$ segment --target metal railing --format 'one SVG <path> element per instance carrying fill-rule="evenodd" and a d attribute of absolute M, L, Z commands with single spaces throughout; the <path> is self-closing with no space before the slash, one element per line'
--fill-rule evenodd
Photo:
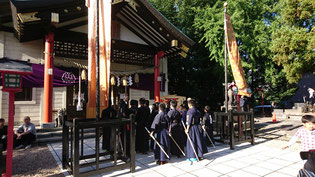
<path fill-rule="evenodd" d="M 235 112 L 229 111 L 228 113 L 222 112 L 214 112 L 214 132 L 216 132 L 215 136 L 219 137 L 221 142 L 229 142 L 230 146 L 230 149 L 235 149 L 235 143 L 250 142 L 251 142 L 252 146 L 255 142 L 254 138 L 255 136 L 254 129 L 254 119 L 253 112 Z M 235 141 L 236 137 L 238 141 Z"/>
<path fill-rule="evenodd" d="M 135 136 L 134 119 L 134 115 L 131 115 L 129 119 L 124 118 L 118 119 L 109 119 L 100 121 L 96 121 L 96 119 L 78 119 L 76 118 L 71 121 L 68 121 L 64 118 L 62 142 L 62 165 L 63 169 L 67 169 L 74 177 L 85 176 L 91 176 L 111 171 L 125 169 L 129 168 L 132 173 L 135 171 Z M 95 127 L 95 148 L 92 154 L 85 155 L 84 150 L 84 129 L 90 129 Z M 100 137 L 101 137 L 99 133 L 101 128 L 111 128 L 111 136 L 114 137 L 111 142 L 111 146 L 113 149 L 113 151 L 108 151 L 100 152 Z M 117 138 L 119 131 L 116 131 L 121 127 L 125 127 L 129 124 L 130 138 L 130 145 L 128 148 L 126 144 L 127 130 L 124 128 L 121 133 L 123 134 L 124 139 L 124 143 L 121 143 L 123 152 L 118 153 L 118 149 L 119 143 L 117 143 Z M 89 170 L 81 172 L 83 167 L 94 167 Z M 126 155 L 126 151 L 130 151 L 130 159 Z"/>

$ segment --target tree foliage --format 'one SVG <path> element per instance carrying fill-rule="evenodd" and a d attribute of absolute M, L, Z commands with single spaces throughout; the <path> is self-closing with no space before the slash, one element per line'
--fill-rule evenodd
<path fill-rule="evenodd" d="M 213 108 L 217 108 L 219 103 L 223 102 L 224 94 L 222 84 L 224 77 L 224 75 L 218 73 L 223 73 L 222 67 L 214 61 L 209 61 L 209 52 L 205 46 L 205 42 L 199 42 L 203 35 L 203 32 L 194 26 L 196 15 L 195 8 L 202 7 L 213 1 L 211 0 L 150 0 L 151 3 L 167 18 L 177 27 L 197 43 L 195 45 L 190 51 L 189 57 L 185 58 L 176 58 L 168 61 L 168 68 L 169 90 L 171 94 L 176 94 L 188 97 L 196 98 L 200 106 L 209 105 Z"/>
<path fill-rule="evenodd" d="M 257 88 L 265 88 L 265 94 L 267 101 L 273 101 L 278 102 L 289 97 L 295 93 L 296 87 L 295 83 L 300 78 L 303 73 L 310 71 L 314 71 L 315 67 L 314 62 L 314 50 L 315 46 L 314 31 L 311 32 L 314 22 L 314 0 L 228 0 L 228 6 L 227 10 L 230 15 L 235 34 L 238 44 L 243 66 L 246 76 L 247 82 L 253 91 L 254 99 L 257 103 L 260 98 Z M 176 26 L 197 43 L 190 51 L 189 57 L 185 59 L 179 58 L 173 60 L 169 60 L 169 89 L 171 93 L 197 98 L 201 105 L 209 104 L 213 107 L 218 107 L 218 103 L 222 103 L 224 98 L 224 89 L 222 85 L 224 81 L 224 16 L 223 1 L 215 0 L 149 0 L 158 10 Z M 233 81 L 232 74 L 229 68 L 229 82 Z"/>
<path fill-rule="evenodd" d="M 279 10 L 279 17 L 274 23 L 276 24 L 272 34 L 272 39 L 271 50 L 273 54 L 273 60 L 280 66 L 284 68 L 285 75 L 289 83 L 297 83 L 300 79 L 304 73 L 311 72 L 315 72 L 315 31 L 314 27 L 315 17 L 314 13 L 315 5 L 315 0 L 281 0 L 277 7 Z"/>

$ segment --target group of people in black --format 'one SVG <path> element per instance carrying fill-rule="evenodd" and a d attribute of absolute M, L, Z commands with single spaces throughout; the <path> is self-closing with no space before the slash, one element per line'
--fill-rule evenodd
<path fill-rule="evenodd" d="M 166 163 L 173 156 L 177 157 L 186 156 L 188 161 L 195 161 L 203 158 L 203 154 L 208 152 L 207 146 L 214 145 L 212 119 L 209 106 L 205 106 L 203 114 L 195 108 L 195 100 L 191 99 L 188 100 L 178 107 L 176 101 L 172 100 L 167 104 L 155 102 L 150 109 L 149 101 L 142 98 L 139 101 L 135 100 L 130 100 L 130 108 L 124 100 L 120 101 L 118 113 L 117 114 L 113 108 L 109 107 L 102 112 L 102 118 L 104 119 L 114 117 L 128 118 L 133 113 L 135 117 L 135 123 L 136 135 L 135 149 L 137 153 L 147 154 L 150 150 L 154 151 L 154 157 L 157 164 L 161 165 Z M 110 142 L 111 130 L 105 128 L 103 134 L 103 149 L 110 151 Z M 120 129 L 127 132 L 126 142 L 127 146 L 130 146 L 129 133 L 129 127 L 121 127 Z M 127 157 L 131 153 L 127 151 Z"/>

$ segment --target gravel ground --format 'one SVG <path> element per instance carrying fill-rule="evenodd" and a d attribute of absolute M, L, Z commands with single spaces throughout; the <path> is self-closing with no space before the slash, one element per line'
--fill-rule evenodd
<path fill-rule="evenodd" d="M 289 119 L 285 119 L 281 118 L 282 119 L 277 119 L 277 122 L 275 123 L 272 122 L 272 117 L 263 117 L 261 118 L 255 118 L 255 127 L 258 131 L 256 133 L 256 137 L 259 137 L 267 139 L 275 139 L 287 141 L 294 135 L 297 130 L 303 126 L 300 118 Z"/>
<path fill-rule="evenodd" d="M 64 176 L 61 171 L 49 150 L 47 146 L 36 146 L 38 147 L 33 147 L 30 149 L 24 150 L 14 150 L 13 155 L 13 176 L 18 177 L 62 177 Z M 3 161 L 0 163 L 3 164 Z M 3 166 L 2 169 L 3 171 Z"/>
<path fill-rule="evenodd" d="M 272 117 L 262 117 L 258 118 L 255 118 L 255 119 L 256 137 L 263 138 L 267 140 L 265 143 L 268 146 L 281 149 L 282 147 L 286 146 L 288 142 L 292 137 L 298 129 L 303 127 L 302 123 L 300 118 L 294 118 L 288 119 L 282 118 L 278 118 L 276 123 L 272 123 Z M 299 152 L 300 150 L 300 142 L 298 139 L 297 143 L 296 143 L 289 148 L 290 151 Z"/>

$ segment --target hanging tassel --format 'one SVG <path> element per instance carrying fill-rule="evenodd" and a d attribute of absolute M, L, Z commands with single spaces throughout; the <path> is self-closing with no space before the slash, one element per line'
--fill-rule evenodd
<path fill-rule="evenodd" d="M 128 82 L 127 84 L 127 77 L 125 75 L 123 78 L 123 86 L 127 86 Z"/>
<path fill-rule="evenodd" d="M 82 80 L 87 80 L 87 73 L 85 69 L 83 69 L 81 73 L 81 76 Z"/>
<path fill-rule="evenodd" d="M 112 86 L 116 85 L 115 77 L 113 76 L 112 76 L 110 81 Z"/>
<path fill-rule="evenodd" d="M 81 101 L 81 77 L 79 74 L 79 86 L 78 97 L 77 108 L 76 106 L 77 111 L 82 111 L 83 109 L 83 105 Z M 80 74 L 80 70 L 79 68 L 79 72 Z M 83 74 L 83 71 L 82 72 Z"/>

